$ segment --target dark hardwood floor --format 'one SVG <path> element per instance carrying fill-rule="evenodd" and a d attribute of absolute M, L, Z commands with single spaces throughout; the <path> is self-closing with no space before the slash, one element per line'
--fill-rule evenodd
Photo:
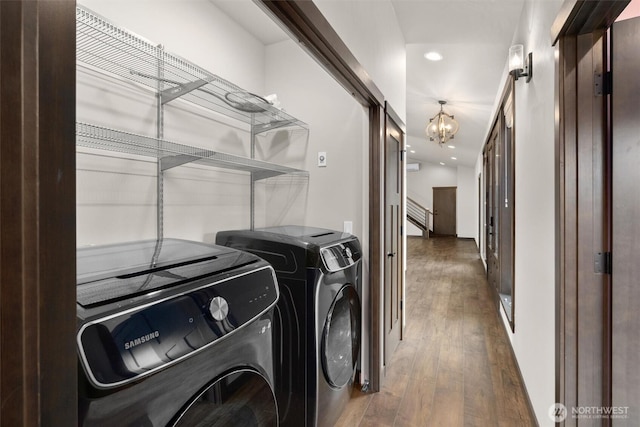
<path fill-rule="evenodd" d="M 366 394 L 354 389 L 350 402 L 336 425 L 346 427 L 363 426 L 483 426 L 533 426 L 538 425 L 529 410 L 526 396 L 509 345 L 508 338 L 487 283 L 483 266 L 474 241 L 445 237 L 426 239 L 411 236 L 408 240 L 406 307 L 406 326 L 404 336 L 392 359 L 381 392 Z"/>

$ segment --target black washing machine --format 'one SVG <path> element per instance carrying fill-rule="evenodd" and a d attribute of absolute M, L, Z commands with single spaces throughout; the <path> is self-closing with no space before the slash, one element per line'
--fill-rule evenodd
<path fill-rule="evenodd" d="M 251 252 L 267 260 L 275 269 L 280 289 L 280 298 L 276 311 L 276 340 L 275 344 L 276 394 L 280 412 L 280 421 L 282 426 L 333 426 L 350 398 L 350 390 L 354 380 L 360 347 L 361 333 L 361 308 L 360 297 L 362 252 L 358 239 L 352 235 L 332 230 L 295 226 L 285 226 L 246 231 L 224 231 L 217 234 L 216 243 Z"/>
<path fill-rule="evenodd" d="M 270 265 L 256 256 L 225 247 L 172 239 L 82 248 L 77 251 L 77 344 L 79 359 L 78 418 L 80 426 L 159 426 L 278 426 L 273 373 L 273 312 L 279 293 L 274 271 Z"/>

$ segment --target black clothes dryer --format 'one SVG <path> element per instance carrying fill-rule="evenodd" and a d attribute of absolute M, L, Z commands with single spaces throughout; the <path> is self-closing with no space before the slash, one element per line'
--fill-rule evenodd
<path fill-rule="evenodd" d="M 361 283 L 361 249 L 358 239 L 350 234 L 324 229 L 294 226 L 285 226 L 248 231 L 226 231 L 217 233 L 216 243 L 251 252 L 270 262 L 276 271 L 280 292 L 276 313 L 275 344 L 276 394 L 280 412 L 280 421 L 282 426 L 333 426 L 350 398 L 350 390 L 354 380 L 361 341 L 361 305 L 359 296 Z"/>
<path fill-rule="evenodd" d="M 165 239 L 78 249 L 77 255 L 77 346 L 79 358 L 79 376 L 78 425 L 83 426 L 137 426 L 259 426 L 272 427 L 278 425 L 273 373 L 273 312 L 279 293 L 274 272 L 270 265 L 256 256 L 224 247 L 180 240 Z"/>

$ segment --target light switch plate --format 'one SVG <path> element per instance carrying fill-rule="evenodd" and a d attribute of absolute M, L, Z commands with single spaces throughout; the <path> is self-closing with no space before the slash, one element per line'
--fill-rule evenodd
<path fill-rule="evenodd" d="M 353 232 L 353 222 L 351 221 L 344 221 L 343 230 L 346 233 L 352 234 Z"/>
<path fill-rule="evenodd" d="M 326 152 L 318 152 L 318 167 L 326 167 L 327 165 L 327 156 Z"/>

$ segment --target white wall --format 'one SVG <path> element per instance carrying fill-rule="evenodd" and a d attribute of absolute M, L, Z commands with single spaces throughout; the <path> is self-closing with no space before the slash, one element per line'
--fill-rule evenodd
<path fill-rule="evenodd" d="M 459 238 L 476 238 L 478 231 L 478 202 L 477 177 L 473 168 L 457 166 L 457 233 Z"/>
<path fill-rule="evenodd" d="M 457 187 L 456 214 L 456 231 L 459 238 L 475 238 L 477 234 L 477 225 L 478 221 L 477 212 L 478 208 L 477 193 L 477 177 L 473 168 L 461 166 L 452 167 L 422 162 L 419 171 L 407 173 L 407 195 L 425 208 L 433 211 L 433 187 Z M 422 232 L 416 227 L 412 225 L 408 229 L 408 235 L 421 236 Z M 433 222 L 431 217 L 430 224 L 432 230 Z"/>
<path fill-rule="evenodd" d="M 511 332 L 505 317 L 503 316 L 526 387 L 540 426 L 550 426 L 555 425 L 546 413 L 555 401 L 555 237 L 554 164 L 554 49 L 551 45 L 550 29 L 561 4 L 562 0 L 532 0 L 526 2 L 512 43 L 524 44 L 525 52 L 533 52 L 534 73 L 532 81 L 527 84 L 523 78 L 515 83 L 515 153 L 516 157 L 515 174 L 515 281 L 514 299 L 515 309 L 515 333 Z M 475 170 L 481 171 L 481 160 Z"/>
<path fill-rule="evenodd" d="M 344 221 L 353 221 L 354 233 L 360 238 L 367 233 L 363 223 L 363 194 L 368 192 L 366 182 L 363 178 L 368 162 L 366 151 L 368 112 L 357 102 L 305 52 L 291 40 L 267 46 L 266 78 L 268 91 L 277 93 L 283 107 L 295 110 L 307 121 L 311 130 L 307 150 L 307 155 L 301 167 L 310 173 L 306 212 L 304 224 L 342 230 Z M 327 167 L 318 167 L 317 162 L 317 152 L 326 152 Z"/>
<path fill-rule="evenodd" d="M 390 0 L 357 1 L 313 0 L 316 5 L 356 58 L 363 66 L 389 103 L 402 120 L 406 122 L 406 50 L 404 38 L 396 20 L 395 11 Z"/>

